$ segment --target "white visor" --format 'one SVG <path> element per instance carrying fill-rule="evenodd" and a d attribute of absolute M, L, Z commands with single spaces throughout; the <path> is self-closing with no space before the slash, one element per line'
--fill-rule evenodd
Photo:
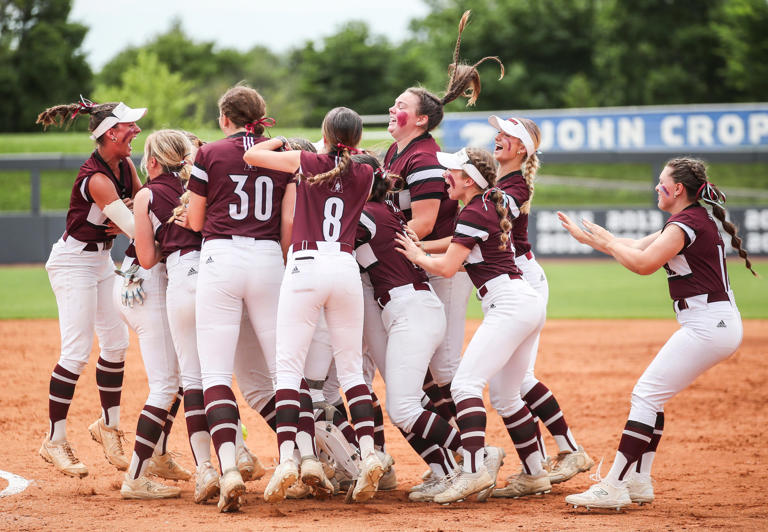
<path fill-rule="evenodd" d="M 486 189 L 489 185 L 487 181 L 482 175 L 475 165 L 471 163 L 465 148 L 456 153 L 438 152 L 436 153 L 438 161 L 445 168 L 450 169 L 463 170 L 482 190 Z"/>
<path fill-rule="evenodd" d="M 92 140 L 96 140 L 104 134 L 108 130 L 120 123 L 125 123 L 136 122 L 146 114 L 147 108 L 141 108 L 133 109 L 121 102 L 112 110 L 111 115 L 105 118 L 93 132 L 90 137 Z"/>
<path fill-rule="evenodd" d="M 495 129 L 513 137 L 520 139 L 526 150 L 528 156 L 532 155 L 535 151 L 533 139 L 528 131 L 519 119 L 515 118 L 509 118 L 508 120 L 504 120 L 494 114 L 488 118 L 488 121 Z"/>

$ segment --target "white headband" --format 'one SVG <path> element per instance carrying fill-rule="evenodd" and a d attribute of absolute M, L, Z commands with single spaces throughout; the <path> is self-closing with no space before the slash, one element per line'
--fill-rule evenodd
<path fill-rule="evenodd" d="M 463 170 L 483 190 L 489 187 L 488 182 L 477 168 L 470 160 L 465 148 L 455 153 L 437 152 L 437 158 L 439 163 L 444 167 L 448 169 L 454 169 Z"/>
<path fill-rule="evenodd" d="M 515 118 L 509 118 L 508 120 L 504 120 L 494 114 L 488 118 L 488 122 L 496 129 L 506 134 L 519 139 L 523 144 L 527 152 L 527 156 L 531 156 L 536 151 L 534 145 L 533 139 L 528 131 L 519 119 Z"/>
<path fill-rule="evenodd" d="M 121 102 L 112 110 L 111 115 L 106 117 L 92 133 L 90 137 L 92 140 L 96 140 L 102 136 L 107 131 L 119 123 L 125 123 L 136 122 L 146 114 L 147 108 L 141 108 L 133 109 Z"/>

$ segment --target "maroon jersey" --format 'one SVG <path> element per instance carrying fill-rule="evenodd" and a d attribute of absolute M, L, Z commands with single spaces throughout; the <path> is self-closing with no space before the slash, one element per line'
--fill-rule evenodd
<path fill-rule="evenodd" d="M 206 216 L 202 233 L 205 238 L 225 238 L 235 235 L 258 239 L 280 241 L 281 204 L 287 183 L 293 178 L 292 174 L 248 165 L 243 159 L 245 151 L 255 144 L 262 142 L 267 138 L 238 133 L 205 145 L 198 150 L 188 186 L 189 190 L 207 199 Z"/>
<path fill-rule="evenodd" d="M 367 202 L 364 208 L 358 226 L 356 256 L 358 262 L 363 269 L 368 272 L 374 289 L 374 295 L 377 300 L 393 288 L 414 283 L 427 282 L 426 272 L 412 263 L 396 250 L 395 235 L 405 233 L 406 220 L 402 212 L 392 204 L 372 202 Z"/>
<path fill-rule="evenodd" d="M 373 181 L 373 169 L 368 165 L 350 161 L 345 172 L 341 175 L 322 183 L 311 184 L 305 179 L 298 179 L 297 184 L 295 211 L 293 225 L 292 242 L 294 250 L 300 249 L 305 242 L 338 242 L 353 248 L 357 225 L 363 208 L 370 193 Z M 329 171 L 336 166 L 336 156 L 302 151 L 299 175 L 312 176 Z"/>
<path fill-rule="evenodd" d="M 385 155 L 384 166 L 388 171 L 400 176 L 404 181 L 404 189 L 395 195 L 395 205 L 404 212 L 407 220 L 412 219 L 411 206 L 412 202 L 427 199 L 437 199 L 441 201 L 433 231 L 422 240 L 434 240 L 451 235 L 455 222 L 459 202 L 449 199 L 447 191 L 447 184 L 442 176 L 445 169 L 437 162 L 436 152 L 440 151 L 440 147 L 428 132 L 411 141 L 401 152 L 397 152 L 397 143 L 392 144 Z"/>
<path fill-rule="evenodd" d="M 520 279 L 521 273 L 515 263 L 511 242 L 508 242 L 504 249 L 499 249 L 501 242 L 501 230 L 499 224 L 499 218 L 493 202 L 488 200 L 484 203 L 481 194 L 478 194 L 460 211 L 453 236 L 452 241 L 461 245 L 471 250 L 464 264 L 465 268 L 475 287 L 479 288 L 491 279 L 503 274 L 509 274 Z"/>
<path fill-rule="evenodd" d="M 195 232 L 172 223 L 168 223 L 175 209 L 180 203 L 181 196 L 184 192 L 184 187 L 178 175 L 170 173 L 165 173 L 150 180 L 145 186 L 151 193 L 149 205 L 149 216 L 155 232 L 155 238 L 160 245 L 161 254 L 163 258 L 178 250 L 188 251 L 195 250 L 200 250 L 202 241 L 202 233 Z"/>
<path fill-rule="evenodd" d="M 497 187 L 504 191 L 509 200 L 509 216 L 513 224 L 511 233 L 513 238 L 513 244 L 516 257 L 524 255 L 531 250 L 531 245 L 528 240 L 528 214 L 520 213 L 520 208 L 530 197 L 530 192 L 521 171 L 517 170 L 504 176 L 497 181 Z"/>
<path fill-rule="evenodd" d="M 70 199 L 70 206 L 67 214 L 66 225 L 66 233 L 78 240 L 84 242 L 104 242 L 113 240 L 115 236 L 106 234 L 109 220 L 95 203 L 88 190 L 89 180 L 92 175 L 99 173 L 106 175 L 113 183 L 120 199 L 133 198 L 133 181 L 130 163 L 125 158 L 119 162 L 119 176 L 115 176 L 110 167 L 95 150 L 91 157 L 81 166 L 73 187 Z"/>
<path fill-rule="evenodd" d="M 662 230 L 673 223 L 682 229 L 685 235 L 685 243 L 682 250 L 664 265 L 667 274 L 671 299 L 676 300 L 704 294 L 721 294 L 729 292 L 730 288 L 726 265 L 724 244 L 715 222 L 704 207 L 696 202 L 680 212 L 670 217 Z"/>

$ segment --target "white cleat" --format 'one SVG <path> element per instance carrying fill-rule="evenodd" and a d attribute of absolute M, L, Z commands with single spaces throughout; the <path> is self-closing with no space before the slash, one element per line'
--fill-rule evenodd
<path fill-rule="evenodd" d="M 478 493 L 477 500 L 479 502 L 485 502 L 493 493 L 498 473 L 502 466 L 505 455 L 505 451 L 499 447 L 486 446 L 485 449 L 485 453 L 484 464 L 493 482 L 492 486 L 483 490 Z"/>
<path fill-rule="evenodd" d="M 440 504 L 448 504 L 454 502 L 459 502 L 474 494 L 492 486 L 494 482 L 486 468 L 483 465 L 477 472 L 472 473 L 460 471 L 448 488 L 444 491 L 434 496 L 433 501 Z"/>
<path fill-rule="evenodd" d="M 529 475 L 521 472 L 517 475 L 507 479 L 507 485 L 502 488 L 495 489 L 493 492 L 493 497 L 500 498 L 518 498 L 530 495 L 535 495 L 549 493 L 551 490 L 551 485 L 549 477 L 546 471 L 538 476 Z"/>
<path fill-rule="evenodd" d="M 77 457 L 68 441 L 64 440 L 59 442 L 54 442 L 46 438 L 43 442 L 39 452 L 40 456 L 46 461 L 52 464 L 58 470 L 66 475 L 75 477 L 82 478 L 88 475 L 88 469 Z"/>
<path fill-rule="evenodd" d="M 125 440 L 124 432 L 116 428 L 111 428 L 106 426 L 102 418 L 100 417 L 88 427 L 93 440 L 101 444 L 106 458 L 114 466 L 119 470 L 124 471 L 128 468 L 129 462 L 125 455 L 123 448 L 123 443 Z"/>
<path fill-rule="evenodd" d="M 592 486 L 586 491 L 582 493 L 569 495 L 565 499 L 566 503 L 576 508 L 580 506 L 587 508 L 615 509 L 618 511 L 632 503 L 628 490 L 625 486 L 615 487 L 604 481 L 602 481 Z"/>
<path fill-rule="evenodd" d="M 219 485 L 219 476 L 217 472 L 209 461 L 205 461 L 197 468 L 195 481 L 194 502 L 200 504 L 219 495 L 220 490 Z"/>
<path fill-rule="evenodd" d="M 321 498 L 330 496 L 334 491 L 334 487 L 328 478 L 323 463 L 317 458 L 313 456 L 302 457 L 301 466 L 301 474 L 300 481 L 309 488 L 312 493 Z"/>
<path fill-rule="evenodd" d="M 649 474 L 643 474 L 635 473 L 629 480 L 627 486 L 629 496 L 632 502 L 642 506 L 644 504 L 648 504 L 654 501 L 655 497 L 652 479 Z"/>
<path fill-rule="evenodd" d="M 580 445 L 577 450 L 572 452 L 563 452 L 559 453 L 549 474 L 550 482 L 554 484 L 565 482 L 579 473 L 589 471 L 594 465 L 594 461 Z"/>
<path fill-rule="evenodd" d="M 238 469 L 236 467 L 225 470 L 219 481 L 220 486 L 220 490 L 218 506 L 219 512 L 223 513 L 232 512 L 239 510 L 241 503 L 241 496 L 245 493 L 246 487 L 241 475 Z"/>
<path fill-rule="evenodd" d="M 185 481 L 190 479 L 192 474 L 174 460 L 174 453 L 170 452 L 160 455 L 153 455 L 148 461 L 146 470 L 146 474 L 154 475 L 167 480 L 180 480 Z"/>
<path fill-rule="evenodd" d="M 181 490 L 177 487 L 165 485 L 151 480 L 143 475 L 136 479 L 130 479 L 126 473 L 120 491 L 122 499 L 128 499 L 147 500 L 158 499 L 179 498 Z"/>
<path fill-rule="evenodd" d="M 362 461 L 360 465 L 360 472 L 352 493 L 352 500 L 359 502 L 363 502 L 372 498 L 377 491 L 379 482 L 384 473 L 384 468 L 379 458 L 374 451 L 367 455 Z"/>
<path fill-rule="evenodd" d="M 295 462 L 289 459 L 277 466 L 264 492 L 264 498 L 266 502 L 278 502 L 285 499 L 287 490 L 298 480 L 299 476 L 298 468 Z"/>
<path fill-rule="evenodd" d="M 236 453 L 236 459 L 237 467 L 240 472 L 243 481 L 250 481 L 257 480 L 263 477 L 266 472 L 264 467 L 256 456 L 251 453 L 245 446 L 238 446 Z"/>
<path fill-rule="evenodd" d="M 433 475 L 422 484 L 418 486 L 421 488 L 417 490 L 412 489 L 409 495 L 409 500 L 415 502 L 429 502 L 433 501 L 435 496 L 447 490 L 452 484 L 459 473 L 460 469 L 457 470 L 448 475 L 440 477 Z"/>

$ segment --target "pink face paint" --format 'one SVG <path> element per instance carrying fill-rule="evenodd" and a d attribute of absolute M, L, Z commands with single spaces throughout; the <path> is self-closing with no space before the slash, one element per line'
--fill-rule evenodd
<path fill-rule="evenodd" d="M 408 118 L 408 114 L 404 111 L 398 111 L 396 114 L 396 118 L 398 127 L 403 127 L 407 124 Z"/>
<path fill-rule="evenodd" d="M 660 184 L 659 186 L 661 190 L 662 190 L 666 197 L 669 197 L 670 195 L 666 187 L 665 186 Z"/>

